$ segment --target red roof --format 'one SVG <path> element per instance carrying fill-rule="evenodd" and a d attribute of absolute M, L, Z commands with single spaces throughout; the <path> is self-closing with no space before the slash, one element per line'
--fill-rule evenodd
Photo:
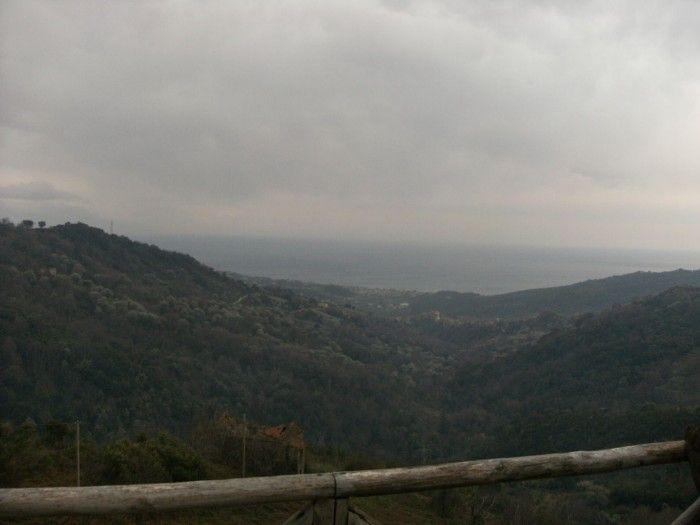
<path fill-rule="evenodd" d="M 303 434 L 303 430 L 294 422 L 288 424 L 284 424 L 272 427 L 267 427 L 262 430 L 262 434 L 273 439 L 285 440 L 289 440 L 291 445 L 300 448 L 304 447 Z"/>

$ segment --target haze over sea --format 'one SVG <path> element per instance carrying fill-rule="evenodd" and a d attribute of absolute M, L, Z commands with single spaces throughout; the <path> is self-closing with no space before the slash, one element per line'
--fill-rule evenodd
<path fill-rule="evenodd" d="M 583 280 L 639 271 L 665 271 L 681 268 L 700 269 L 700 252 L 667 252 L 663 251 L 575 248 L 500 247 L 391 244 L 371 242 L 323 240 L 299 240 L 241 237 L 149 236 L 140 239 L 168 249 L 184 252 L 217 269 L 250 275 L 357 286 L 427 291 L 448 290 L 489 294 L 574 283 Z"/>

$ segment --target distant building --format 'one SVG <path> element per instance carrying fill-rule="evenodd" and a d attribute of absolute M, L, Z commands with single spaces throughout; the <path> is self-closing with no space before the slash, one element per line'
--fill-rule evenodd
<path fill-rule="evenodd" d="M 305 443 L 302 428 L 297 424 L 293 422 L 276 426 L 263 428 L 260 432 L 261 435 L 280 442 L 280 444 L 284 444 L 290 451 L 292 456 L 296 457 L 297 465 L 297 470 L 300 474 L 304 472 L 305 462 Z"/>
<path fill-rule="evenodd" d="M 287 442 L 292 448 L 303 449 L 305 446 L 304 437 L 302 428 L 297 424 L 293 422 L 276 426 L 263 428 L 260 433 L 267 437 Z"/>

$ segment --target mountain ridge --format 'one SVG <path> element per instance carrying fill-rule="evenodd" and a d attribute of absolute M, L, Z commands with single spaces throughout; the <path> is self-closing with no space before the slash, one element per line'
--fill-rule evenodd
<path fill-rule="evenodd" d="M 563 286 L 532 289 L 493 295 L 485 295 L 469 292 L 442 291 L 429 294 L 422 294 L 413 298 L 408 307 L 409 313 L 418 314 L 435 310 L 447 315 L 459 317 L 489 318 L 498 317 L 508 318 L 529 317 L 545 311 L 568 316 L 599 311 L 617 304 L 624 304 L 636 299 L 662 292 L 674 286 L 700 286 L 700 270 L 678 269 L 666 272 L 647 272 L 641 271 L 598 279 L 591 279 Z"/>

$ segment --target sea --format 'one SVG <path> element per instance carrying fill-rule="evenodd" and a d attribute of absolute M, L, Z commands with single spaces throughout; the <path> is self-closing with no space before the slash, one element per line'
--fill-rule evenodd
<path fill-rule="evenodd" d="M 548 287 L 639 271 L 663 271 L 700 268 L 700 252 L 610 249 L 411 244 L 331 240 L 283 239 L 238 236 L 228 237 L 200 236 L 151 236 L 138 239 L 167 249 L 187 253 L 215 269 L 254 276 L 376 288 L 388 288 L 426 292 L 444 290 L 493 294 L 535 288 Z"/>

